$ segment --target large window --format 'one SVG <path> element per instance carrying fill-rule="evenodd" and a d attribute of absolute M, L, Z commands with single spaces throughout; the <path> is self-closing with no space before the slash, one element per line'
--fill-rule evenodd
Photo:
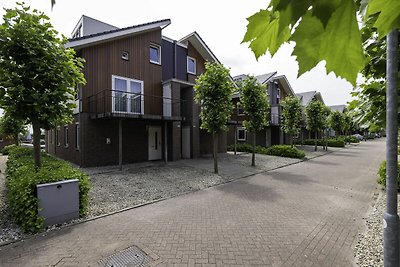
<path fill-rule="evenodd" d="M 240 141 L 246 141 L 246 130 L 242 127 L 238 127 L 237 130 L 237 140 Z"/>
<path fill-rule="evenodd" d="M 113 112 L 123 112 L 137 114 L 143 114 L 144 112 L 143 82 L 143 81 L 122 77 L 112 75 L 113 83 Z"/>
<path fill-rule="evenodd" d="M 245 115 L 244 112 L 244 110 L 239 101 L 237 104 L 237 115 L 241 116 Z"/>
<path fill-rule="evenodd" d="M 161 64 L 161 47 L 159 45 L 151 44 L 150 47 L 150 62 L 153 63 L 157 64 Z"/>
<path fill-rule="evenodd" d="M 188 56 L 187 59 L 187 71 L 188 73 L 196 75 L 196 59 Z"/>

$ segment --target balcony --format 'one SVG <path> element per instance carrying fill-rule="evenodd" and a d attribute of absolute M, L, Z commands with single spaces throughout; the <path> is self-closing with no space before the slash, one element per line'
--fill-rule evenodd
<path fill-rule="evenodd" d="M 94 119 L 103 118 L 108 118 L 112 117 L 117 118 L 129 118 L 165 120 L 184 120 L 185 118 L 181 115 L 186 103 L 184 100 L 158 96 L 112 90 L 104 90 L 94 95 L 89 97 L 89 106 L 90 118 Z"/>

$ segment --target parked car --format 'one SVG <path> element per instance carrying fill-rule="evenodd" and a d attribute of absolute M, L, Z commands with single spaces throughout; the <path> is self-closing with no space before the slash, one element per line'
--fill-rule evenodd
<path fill-rule="evenodd" d="M 353 134 L 352 136 L 356 137 L 358 141 L 359 140 L 360 141 L 364 139 L 364 137 L 360 134 Z"/>

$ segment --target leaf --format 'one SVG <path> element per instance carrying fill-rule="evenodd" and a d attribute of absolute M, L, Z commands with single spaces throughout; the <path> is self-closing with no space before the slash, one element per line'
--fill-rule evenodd
<path fill-rule="evenodd" d="M 286 3 L 285 5 L 281 5 L 276 8 L 279 12 L 279 32 L 280 32 L 288 26 L 293 27 L 296 23 L 307 11 L 311 4 L 311 0 L 293 0 L 289 2 L 291 3 Z"/>
<path fill-rule="evenodd" d="M 323 26 L 321 22 L 315 17 L 311 15 L 311 11 L 309 11 L 302 19 L 291 38 L 292 41 L 296 42 L 296 45 L 292 54 L 297 57 L 297 60 L 299 64 L 299 69 L 298 76 L 301 76 L 302 74 L 316 66 L 321 59 L 320 52 L 320 48 L 324 32 Z"/>
<path fill-rule="evenodd" d="M 374 25 L 378 29 L 379 37 L 381 38 L 385 36 L 392 30 L 396 28 L 400 28 L 400 0 L 370 0 L 367 8 L 367 12 L 365 18 L 366 19 L 373 14 L 380 13 L 378 18 Z"/>
<path fill-rule="evenodd" d="M 326 27 L 329 20 L 333 13 L 338 7 L 341 1 L 339 0 L 314 0 L 313 3 L 313 7 L 312 12 L 313 10 L 313 16 L 317 17 L 322 23 L 324 27 Z"/>
<path fill-rule="evenodd" d="M 257 59 L 262 55 L 266 53 L 267 49 L 271 54 L 272 56 L 276 53 L 279 48 L 290 36 L 290 30 L 288 26 L 283 30 L 279 32 L 279 12 L 272 12 L 268 10 L 261 10 L 261 11 L 248 18 L 249 24 L 248 22 L 247 31 L 242 42 L 250 42 L 249 46 L 254 53 Z"/>
<path fill-rule="evenodd" d="M 342 0 L 341 4 L 332 15 L 327 26 L 322 40 L 323 42 L 323 46 L 321 52 L 321 59 L 325 59 L 327 72 L 333 71 L 337 75 L 343 77 L 354 85 L 356 84 L 357 75 L 364 65 L 365 58 L 364 57 L 361 41 L 360 30 L 359 31 L 356 15 L 356 7 L 354 1 Z"/>

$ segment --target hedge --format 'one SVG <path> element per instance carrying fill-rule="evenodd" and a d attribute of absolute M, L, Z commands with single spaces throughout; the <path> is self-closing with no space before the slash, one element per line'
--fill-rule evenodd
<path fill-rule="evenodd" d="M 343 139 L 328 139 L 327 143 L 328 147 L 345 147 L 345 143 Z M 308 140 L 304 140 L 303 144 L 306 145 L 315 145 L 315 140 L 313 139 L 306 139 Z M 318 139 L 317 141 L 317 145 L 320 146 L 324 146 L 325 144 L 325 140 Z M 297 141 L 296 144 L 301 144 L 301 141 Z"/>
<path fill-rule="evenodd" d="M 11 149 L 17 146 L 14 144 L 6 146 L 1 150 L 1 152 L 3 155 L 8 155 L 10 150 Z"/>
<path fill-rule="evenodd" d="M 259 154 L 272 155 L 284 157 L 297 158 L 301 158 L 305 157 L 305 153 L 303 151 L 296 149 L 298 148 L 293 148 L 287 145 L 276 145 L 268 148 L 260 146 L 256 146 L 256 153 Z M 245 152 L 252 153 L 253 149 L 252 150 L 252 145 L 245 143 L 240 143 L 239 145 L 238 143 L 236 148 L 238 152 Z M 234 145 L 229 145 L 227 149 L 229 151 L 234 151 Z"/>
<path fill-rule="evenodd" d="M 386 187 L 386 161 L 383 161 L 380 166 L 378 170 L 378 177 L 377 182 L 384 187 Z M 400 161 L 398 164 L 398 175 L 397 179 L 398 191 L 400 191 Z"/>
<path fill-rule="evenodd" d="M 35 169 L 33 155 L 33 149 L 17 146 L 8 149 L 9 156 L 7 161 L 6 178 L 7 176 L 8 197 L 11 214 L 15 223 L 19 225 L 24 232 L 36 233 L 43 228 L 44 219 L 38 215 L 38 200 L 36 194 L 36 185 L 46 183 L 56 182 L 62 180 L 79 179 L 79 203 L 80 216 L 85 216 L 88 205 L 88 194 L 90 187 L 89 179 L 87 175 L 82 172 L 78 169 L 74 168 L 68 163 L 54 158 L 42 152 L 42 166 L 37 172 Z"/>

